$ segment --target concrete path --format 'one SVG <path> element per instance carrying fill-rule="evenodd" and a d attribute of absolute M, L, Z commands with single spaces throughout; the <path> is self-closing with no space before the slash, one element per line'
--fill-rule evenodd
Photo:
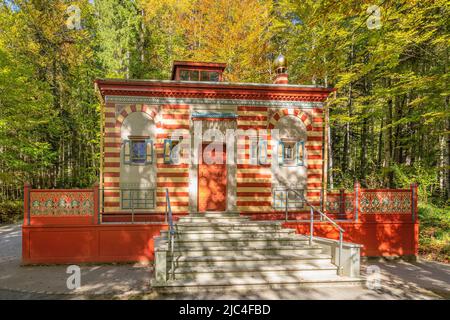
<path fill-rule="evenodd" d="M 66 280 L 71 275 L 66 273 L 67 267 L 62 265 L 42 266 L 20 266 L 21 248 L 21 225 L 6 225 L 0 227 L 0 299 L 353 299 L 450 299 L 450 265 L 435 262 L 423 261 L 413 263 L 401 261 L 393 262 L 383 261 L 370 261 L 363 264 L 362 273 L 370 279 L 366 286 L 308 288 L 292 290 L 260 290 L 252 292 L 204 293 L 181 294 L 162 296 L 153 292 L 150 286 L 150 280 L 152 276 L 152 267 L 147 265 L 133 264 L 119 264 L 81 265 L 81 287 L 74 290 L 67 289 Z M 371 276 L 372 272 L 380 270 L 379 282 Z"/>

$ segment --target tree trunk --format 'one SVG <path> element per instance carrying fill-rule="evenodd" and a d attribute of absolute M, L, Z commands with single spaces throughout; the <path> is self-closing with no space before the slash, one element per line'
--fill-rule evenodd
<path fill-rule="evenodd" d="M 387 128 L 385 138 L 385 152 L 384 163 L 383 167 L 388 169 L 386 180 L 387 188 L 391 188 L 393 183 L 393 174 L 391 166 L 392 162 L 392 146 L 393 148 L 392 141 L 392 122 L 393 102 L 390 98 L 387 103 L 388 105 L 387 119 L 386 122 Z M 390 85 L 390 81 L 388 81 L 388 88 Z"/>
<path fill-rule="evenodd" d="M 367 158 L 366 160 L 367 148 L 367 119 L 365 116 L 362 123 L 361 139 L 361 143 L 360 162 L 360 172 L 359 177 L 362 183 L 363 182 L 364 182 L 364 186 L 366 186 L 365 180 L 366 174 L 366 164 Z"/>

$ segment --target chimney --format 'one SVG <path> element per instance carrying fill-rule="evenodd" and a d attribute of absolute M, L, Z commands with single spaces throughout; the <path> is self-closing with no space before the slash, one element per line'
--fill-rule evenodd
<path fill-rule="evenodd" d="M 287 60 L 282 54 L 278 54 L 280 55 L 275 59 L 274 63 L 276 71 L 276 77 L 274 83 L 277 84 L 288 84 L 287 64 Z"/>

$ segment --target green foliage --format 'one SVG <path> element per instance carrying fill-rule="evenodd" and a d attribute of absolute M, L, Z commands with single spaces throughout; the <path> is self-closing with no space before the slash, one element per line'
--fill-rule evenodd
<path fill-rule="evenodd" d="M 284 43 L 290 63 L 290 78 L 292 82 L 320 84 L 337 87 L 337 97 L 330 102 L 330 121 L 333 167 L 329 169 L 336 187 L 351 185 L 355 179 L 360 179 L 364 187 L 402 187 L 418 181 L 421 199 L 426 199 L 433 195 L 433 200 L 446 201 L 450 195 L 450 144 L 446 141 L 450 127 L 449 90 L 449 46 L 448 18 L 450 6 L 448 1 L 438 0 L 392 2 L 384 1 L 379 5 L 381 10 L 381 26 L 378 30 L 366 28 L 367 15 L 366 10 L 374 2 L 367 1 L 305 1 L 283 0 L 278 6 L 279 29 L 282 35 L 279 41 Z"/>
<path fill-rule="evenodd" d="M 450 263 L 450 207 L 441 208 L 431 205 L 420 205 L 419 208 L 420 232 L 419 237 L 419 250 L 421 254 L 428 258 L 435 260 Z"/>
<path fill-rule="evenodd" d="M 83 187 L 91 185 L 98 177 L 99 119 L 97 98 L 94 92 L 93 82 L 100 74 L 95 50 L 96 44 L 93 9 L 89 1 L 72 1 L 71 4 L 79 6 L 82 13 L 82 30 L 69 30 L 66 25 L 68 3 L 57 1 L 51 6 L 41 1 L 0 1 L 0 185 L 1 198 L 20 198 L 24 182 L 30 182 L 35 187 Z"/>
<path fill-rule="evenodd" d="M 439 184 L 437 177 L 437 168 L 429 168 L 424 166 L 419 162 L 415 162 L 412 166 L 400 165 L 394 164 L 391 168 L 395 176 L 395 180 L 399 188 L 409 188 L 412 183 L 417 183 L 418 187 L 419 201 L 427 203 L 428 199 L 434 195 L 434 191 L 438 188 Z"/>
<path fill-rule="evenodd" d="M 19 60 L 11 54 L 4 51 L 0 48 L 0 144 L 1 148 L 0 157 L 0 174 L 3 184 L 11 185 L 22 184 L 28 179 L 40 168 L 48 168 L 55 155 L 52 151 L 50 145 L 45 139 L 45 132 L 54 115 L 51 109 L 51 97 L 46 91 L 48 87 L 44 82 L 36 81 L 33 77 L 34 65 Z M 15 171 L 15 175 L 10 174 Z"/>
<path fill-rule="evenodd" d="M 98 37 L 98 57 L 99 61 L 104 68 L 105 76 L 109 78 L 137 78 L 145 72 L 147 66 L 138 64 L 139 56 L 139 33 L 143 18 L 140 13 L 138 5 L 135 1 L 104 0 L 94 2 L 95 13 L 100 18 L 96 20 L 96 33 Z"/>
<path fill-rule="evenodd" d="M 290 83 L 323 85 L 337 88 L 336 99 L 329 99 L 332 166 L 329 171 L 335 188 L 343 187 L 351 189 L 355 180 L 360 180 L 364 187 L 408 187 L 413 182 L 418 182 L 420 201 L 446 206 L 450 195 L 450 145 L 448 135 L 450 131 L 449 48 L 449 2 L 445 0 L 417 0 L 381 3 L 381 28 L 370 30 L 366 25 L 368 7 L 373 1 L 257 0 L 101 0 L 47 1 L 0 0 L 0 199 L 19 199 L 25 180 L 40 188 L 60 187 L 65 188 L 90 186 L 99 176 L 99 103 L 92 84 L 95 79 L 108 77 L 169 79 L 173 60 L 221 61 L 227 63 L 226 76 L 229 81 L 271 83 L 273 78 L 271 59 L 281 51 L 288 58 Z M 77 5 L 81 10 L 81 30 L 69 30 L 66 25 L 68 5 Z"/>
<path fill-rule="evenodd" d="M 8 201 L 4 201 L 0 202 L 0 224 L 8 224 L 15 223 L 22 219 L 23 219 L 23 203 L 24 202 L 15 200 L 17 201 L 6 200 Z"/>

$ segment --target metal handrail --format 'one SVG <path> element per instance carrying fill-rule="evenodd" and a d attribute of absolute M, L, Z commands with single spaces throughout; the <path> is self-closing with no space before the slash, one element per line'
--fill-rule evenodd
<path fill-rule="evenodd" d="M 299 193 L 297 190 L 288 188 L 286 191 L 286 220 L 287 222 L 288 203 L 289 199 L 288 196 L 288 192 L 292 191 L 298 196 L 303 199 L 310 208 L 310 231 L 309 244 L 311 245 L 313 241 L 314 225 L 314 211 L 320 214 L 321 221 L 323 221 L 322 218 L 323 218 L 328 222 L 338 229 L 339 233 L 339 240 L 338 263 L 338 274 L 342 276 L 342 257 L 343 237 L 343 233 L 346 231 L 341 227 L 334 221 L 324 213 L 311 204 L 305 197 L 304 195 Z"/>
<path fill-rule="evenodd" d="M 168 223 L 169 227 L 169 243 L 171 262 L 171 278 L 173 281 L 174 277 L 174 241 L 175 229 L 173 223 L 173 217 L 170 202 L 169 192 L 167 188 L 166 190 L 166 204 L 165 215 L 166 223 Z"/>

